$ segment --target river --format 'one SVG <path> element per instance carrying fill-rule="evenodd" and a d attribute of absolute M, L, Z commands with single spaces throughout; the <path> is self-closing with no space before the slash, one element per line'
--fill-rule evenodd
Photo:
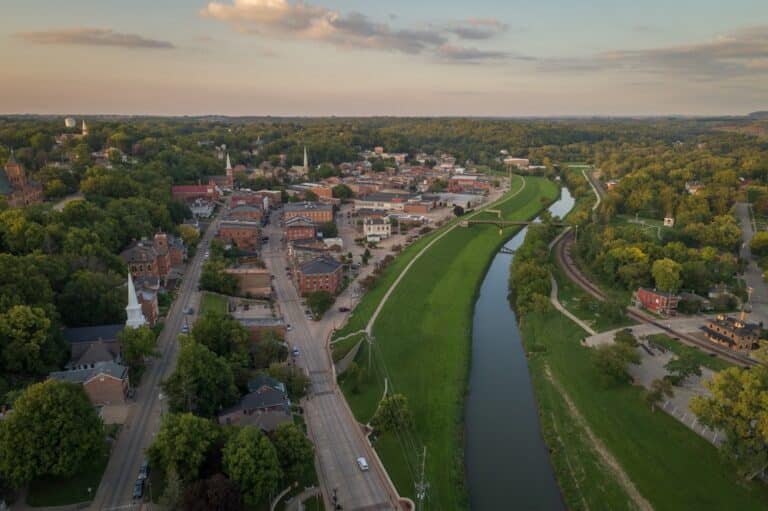
<path fill-rule="evenodd" d="M 507 300 L 509 271 L 513 255 L 497 253 L 485 276 L 475 308 L 473 322 L 472 361 L 465 414 L 465 462 L 472 510 L 518 509 L 523 510 L 565 510 L 564 505 L 541 433 L 538 413 L 516 317 Z M 571 210 L 575 201 L 567 189 L 562 187 L 561 198 L 549 207 L 551 214 L 563 217 Z M 528 228 L 524 228 L 504 245 L 513 251 L 522 244 Z"/>

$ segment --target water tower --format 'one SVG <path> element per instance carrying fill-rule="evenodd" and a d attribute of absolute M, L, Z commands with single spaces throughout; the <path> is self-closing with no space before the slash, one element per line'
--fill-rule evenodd
<path fill-rule="evenodd" d="M 75 127 L 76 126 L 76 122 L 75 118 L 71 117 L 67 117 L 64 122 L 65 122 L 65 126 L 67 129 L 71 129 Z"/>

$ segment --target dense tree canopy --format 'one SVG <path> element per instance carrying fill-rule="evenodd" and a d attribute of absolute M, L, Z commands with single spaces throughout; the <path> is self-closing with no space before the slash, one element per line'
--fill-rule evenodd
<path fill-rule="evenodd" d="M 275 448 L 266 436 L 259 430 L 253 427 L 247 426 L 237 431 L 227 442 L 223 451 L 223 457 L 225 470 L 228 476 L 238 484 L 246 502 L 250 506 L 256 506 L 264 502 L 276 493 L 282 473 Z"/>

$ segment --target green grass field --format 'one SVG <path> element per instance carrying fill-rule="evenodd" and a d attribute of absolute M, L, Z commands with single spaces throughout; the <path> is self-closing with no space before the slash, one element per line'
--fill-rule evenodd
<path fill-rule="evenodd" d="M 768 508 L 768 490 L 764 485 L 742 481 L 713 446 L 665 413 L 652 411 L 641 401 L 642 389 L 630 386 L 608 389 L 602 387 L 591 363 L 588 349 L 578 345 L 583 333 L 580 328 L 555 310 L 544 314 L 528 314 L 523 321 L 521 327 L 526 348 L 530 352 L 529 365 L 535 388 L 543 430 L 559 480 L 568 504 L 572 509 L 630 509 L 628 497 L 617 485 L 582 431 L 576 426 L 560 395 L 545 376 L 545 363 L 549 366 L 553 376 L 567 392 L 597 437 L 601 439 L 626 472 L 642 494 L 656 510 L 677 510 L 681 509 L 714 510 L 730 509 L 753 510 Z"/>
<path fill-rule="evenodd" d="M 86 464 L 80 472 L 70 477 L 46 478 L 33 481 L 29 484 L 28 492 L 26 501 L 29 506 L 37 507 L 58 506 L 69 505 L 89 501 L 93 498 L 98 487 L 107 464 L 109 457 L 106 447 L 103 453 L 88 459 Z"/>
<path fill-rule="evenodd" d="M 649 336 L 650 341 L 664 347 L 679 356 L 685 354 L 690 354 L 701 366 L 706 367 L 714 371 L 719 371 L 730 367 L 734 367 L 734 365 L 716 356 L 712 356 L 708 353 L 701 350 L 696 347 L 686 345 L 677 340 L 672 338 L 665 334 L 658 334 Z"/>
<path fill-rule="evenodd" d="M 499 246 L 515 231 L 506 229 L 501 237 L 497 227 L 483 225 L 455 229 L 438 241 L 414 265 L 392 294 L 374 325 L 376 374 L 371 379 L 380 374 L 387 376 L 392 391 L 406 395 L 414 415 L 415 431 L 400 441 L 384 436 L 376 442 L 377 449 L 401 495 L 414 497 L 413 472 L 417 461 L 411 456 L 404 456 L 403 442 L 409 446 L 426 444 L 428 451 L 426 472 L 430 483 L 432 503 L 437 508 L 446 509 L 466 507 L 463 465 L 463 424 L 464 396 L 469 367 L 472 319 L 476 295 L 488 265 Z M 542 209 L 543 203 L 554 199 L 559 191 L 555 184 L 542 178 L 527 178 L 525 188 L 516 196 L 498 206 L 505 218 L 521 220 L 532 218 Z M 384 389 L 378 384 L 368 384 L 355 396 L 342 384 L 353 411 L 361 422 L 368 422 Z M 356 310 L 356 326 L 346 328 L 350 331 L 364 327 L 370 312 L 362 319 L 362 311 L 373 311 L 384 291 L 378 285 Z M 403 259 L 389 268 L 383 279 L 393 279 L 413 255 L 405 252 Z M 361 350 L 358 360 L 361 365 L 365 364 L 366 350 Z M 519 181 L 513 185 L 513 192 L 520 188 Z"/>
<path fill-rule="evenodd" d="M 227 298 L 221 295 L 213 294 L 208 292 L 204 292 L 201 299 L 200 312 L 199 310 L 200 315 L 204 314 L 208 311 L 212 311 L 224 314 L 228 312 L 227 308 L 228 304 Z"/>

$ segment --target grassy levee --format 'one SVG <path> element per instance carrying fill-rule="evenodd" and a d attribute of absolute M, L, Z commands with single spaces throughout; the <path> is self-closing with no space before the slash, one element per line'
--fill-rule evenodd
<path fill-rule="evenodd" d="M 564 388 L 596 436 L 601 439 L 643 495 L 656 510 L 674 510 L 683 509 L 714 510 L 731 509 L 748 510 L 767 509 L 768 490 L 762 485 L 741 480 L 713 446 L 667 414 L 659 411 L 653 412 L 642 400 L 642 389 L 632 386 L 607 389 L 602 386 L 591 363 L 589 350 L 578 344 L 585 332 L 561 314 L 553 310 L 546 313 L 527 314 L 522 321 L 521 328 L 526 349 L 530 353 L 529 366 L 539 407 L 542 428 L 563 493 L 571 509 L 627 509 L 632 507 L 626 494 L 617 484 L 584 433 L 580 431 L 562 397 L 546 376 L 545 365 L 549 367 L 553 378 Z"/>
<path fill-rule="evenodd" d="M 375 341 L 374 355 L 376 370 L 372 382 L 352 396 L 342 384 L 353 411 L 361 422 L 369 421 L 383 390 L 380 381 L 384 375 L 388 378 L 390 390 L 407 396 L 415 421 L 414 431 L 397 437 L 393 434 L 385 434 L 375 443 L 377 450 L 401 495 L 413 497 L 416 454 L 424 443 L 428 449 L 426 473 L 430 486 L 431 508 L 450 509 L 466 507 L 463 465 L 463 421 L 464 397 L 471 353 L 471 337 L 474 303 L 485 272 L 499 246 L 515 231 L 506 229 L 502 238 L 496 226 L 476 225 L 469 228 L 457 228 L 445 235 L 417 260 L 395 289 L 375 322 L 373 330 Z M 520 193 L 496 207 L 506 219 L 523 220 L 533 218 L 558 192 L 557 185 L 542 178 L 526 178 L 526 185 Z M 372 293 L 373 305 L 365 309 L 373 311 L 385 289 L 378 298 Z M 367 350 L 361 350 L 358 360 L 364 366 Z M 393 264 L 388 270 L 398 274 L 401 270 Z M 358 319 L 357 329 L 365 327 L 365 321 Z"/>

